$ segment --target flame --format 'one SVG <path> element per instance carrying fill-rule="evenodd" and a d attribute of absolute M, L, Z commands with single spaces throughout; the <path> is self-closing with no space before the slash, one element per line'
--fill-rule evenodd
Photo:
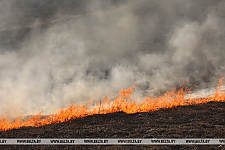
<path fill-rule="evenodd" d="M 66 108 L 62 108 L 58 113 L 45 117 L 43 116 L 41 112 L 37 115 L 25 120 L 19 117 L 14 121 L 7 121 L 7 117 L 3 117 L 0 121 L 0 131 L 4 131 L 12 129 L 19 128 L 26 126 L 33 126 L 37 127 L 55 123 L 59 123 L 68 121 L 76 118 L 83 117 L 90 115 L 99 114 L 104 114 L 122 111 L 126 113 L 148 112 L 157 110 L 161 108 L 170 108 L 178 106 L 186 105 L 199 104 L 206 103 L 210 101 L 225 102 L 225 94 L 221 87 L 224 83 L 222 78 L 219 79 L 219 83 L 215 92 L 211 97 L 201 98 L 190 98 L 186 99 L 185 97 L 192 92 L 192 88 L 189 89 L 182 84 L 180 90 L 176 90 L 174 89 L 165 93 L 164 95 L 157 97 L 158 96 L 150 97 L 146 97 L 141 103 L 137 104 L 137 101 L 132 101 L 132 94 L 135 86 L 131 87 L 128 89 L 122 89 L 119 93 L 120 96 L 117 97 L 111 102 L 109 96 L 106 97 L 101 101 L 96 104 L 94 108 L 91 108 L 92 100 L 84 105 L 79 106 L 72 103 L 71 105 Z"/>

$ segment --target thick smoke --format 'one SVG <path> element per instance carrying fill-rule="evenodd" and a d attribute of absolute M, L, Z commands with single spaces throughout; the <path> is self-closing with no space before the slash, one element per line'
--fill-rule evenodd
<path fill-rule="evenodd" d="M 127 88 L 135 84 L 139 86 L 134 93 L 134 99 L 148 95 L 170 89 L 188 81 L 190 85 L 197 83 L 200 88 L 210 88 L 216 86 L 218 78 L 223 77 L 225 70 L 225 63 L 224 38 L 225 34 L 224 7 L 225 2 L 219 1 L 170 0 L 146 1 L 115 1 L 111 0 L 97 1 L 90 1 L 86 0 L 80 1 L 34 1 L 18 0 L 20 1 L 4 1 L 0 7 L 2 16 L 0 24 L 1 29 L 0 56 L 0 95 L 1 103 L 0 116 L 6 112 L 10 115 L 19 112 L 25 115 L 35 113 L 41 110 L 48 114 L 71 103 L 86 103 L 90 98 L 98 100 L 110 93 L 117 93 L 123 88 Z"/>

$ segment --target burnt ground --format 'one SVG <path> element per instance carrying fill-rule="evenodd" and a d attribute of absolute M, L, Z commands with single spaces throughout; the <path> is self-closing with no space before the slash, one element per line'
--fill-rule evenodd
<path fill-rule="evenodd" d="M 225 138 L 225 102 L 208 102 L 210 103 L 185 106 L 181 106 L 169 109 L 161 109 L 157 111 L 141 113 L 129 114 L 122 112 L 107 114 L 89 116 L 58 124 L 53 124 L 40 127 L 24 127 L 19 129 L 15 129 L 4 132 L 0 132 L 0 138 Z M 10 148 L 21 149 L 27 148 L 32 149 L 225 149 L 225 146 L 220 145 L 204 146 L 179 145 L 169 146 L 93 146 L 52 146 L 49 145 L 45 146 L 2 146 L 1 149 L 6 149 Z"/>

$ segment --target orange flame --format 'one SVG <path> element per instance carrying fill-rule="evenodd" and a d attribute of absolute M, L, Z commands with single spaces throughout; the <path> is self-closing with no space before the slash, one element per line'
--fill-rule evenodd
<path fill-rule="evenodd" d="M 187 96 L 187 93 L 191 93 L 191 89 L 187 89 L 187 86 L 184 91 L 184 85 L 180 90 L 176 91 L 174 88 L 172 91 L 167 92 L 163 95 L 158 97 L 157 96 L 151 97 L 146 97 L 141 103 L 137 104 L 137 101 L 131 101 L 133 91 L 136 87 L 134 86 L 128 89 L 123 89 L 119 92 L 120 96 L 115 98 L 114 101 L 110 101 L 109 96 L 104 98 L 104 100 L 97 103 L 95 107 L 91 109 L 91 101 L 84 106 L 78 106 L 72 103 L 68 108 L 63 108 L 56 114 L 44 117 L 41 112 L 37 115 L 25 120 L 20 117 L 14 121 L 11 122 L 6 120 L 8 117 L 3 117 L 0 121 L 0 131 L 4 131 L 12 129 L 19 128 L 26 126 L 35 126 L 35 127 L 47 125 L 49 124 L 65 122 L 76 118 L 83 117 L 90 115 L 99 114 L 113 113 L 114 112 L 123 111 L 127 113 L 146 112 L 153 111 L 157 110 L 161 108 L 170 108 L 183 105 L 188 105 L 206 103 L 210 101 L 214 101 L 223 102 L 225 101 L 225 96 L 224 92 L 221 88 L 221 85 L 224 84 L 223 79 L 221 78 L 218 85 L 214 95 L 210 97 L 193 99 L 194 98 L 185 99 L 185 96 Z"/>

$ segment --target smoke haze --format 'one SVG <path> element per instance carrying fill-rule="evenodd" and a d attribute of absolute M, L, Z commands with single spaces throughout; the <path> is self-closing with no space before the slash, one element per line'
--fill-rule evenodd
<path fill-rule="evenodd" d="M 161 0 L 155 1 L 151 0 L 133 1 L 99 0 L 94 1 L 88 0 L 71 0 L 67 1 L 57 0 L 42 1 L 38 0 L 28 1 L 24 0 L 14 1 L 5 1 L 0 3 L 0 102 L 0 116 L 7 112 L 9 116 L 18 111 L 25 115 L 35 113 L 40 110 L 47 114 L 54 112 L 58 109 L 66 106 L 72 102 L 77 103 L 87 102 L 89 98 L 99 100 L 110 93 L 117 93 L 123 88 L 127 88 L 135 84 L 139 85 L 134 94 L 134 100 L 157 92 L 168 90 L 188 81 L 190 85 L 197 83 L 201 89 L 215 87 L 219 78 L 224 76 L 225 70 L 225 53 L 224 49 L 225 27 L 224 13 L 225 2 L 217 0 L 213 1 L 207 0 L 202 1 L 188 0 Z"/>

